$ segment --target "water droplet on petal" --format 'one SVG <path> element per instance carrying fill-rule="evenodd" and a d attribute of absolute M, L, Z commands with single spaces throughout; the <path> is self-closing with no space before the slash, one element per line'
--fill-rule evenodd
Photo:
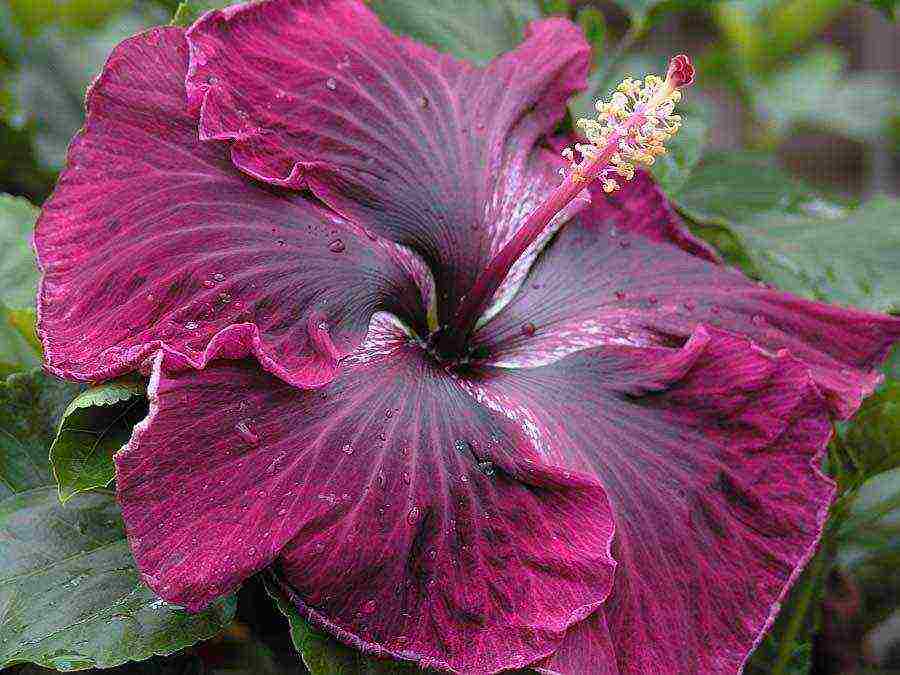
<path fill-rule="evenodd" d="M 334 253 L 339 253 L 343 252 L 346 248 L 344 242 L 340 239 L 335 239 L 330 242 L 328 246 L 329 250 Z"/>
<path fill-rule="evenodd" d="M 477 468 L 486 476 L 491 477 L 495 474 L 495 470 L 494 465 L 492 462 L 486 460 L 478 463 Z"/>
<path fill-rule="evenodd" d="M 408 485 L 410 485 L 411 481 L 411 478 L 409 473 L 407 472 L 403 472 L 402 477 L 404 483 Z"/>
<path fill-rule="evenodd" d="M 766 323 L 765 319 L 762 315 L 756 314 L 751 317 L 752 323 L 757 326 L 761 326 Z"/>
<path fill-rule="evenodd" d="M 333 77 L 329 77 L 326 81 L 326 86 L 329 90 L 333 91 L 336 90 L 337 86 L 337 82 L 336 81 Z"/>
<path fill-rule="evenodd" d="M 407 515 L 407 521 L 410 525 L 414 525 L 418 520 L 420 516 L 420 508 L 413 506 L 409 511 Z"/>
<path fill-rule="evenodd" d="M 422 109 L 426 109 L 429 107 L 430 103 L 428 98 L 422 95 L 419 99 L 419 104 Z"/>
<path fill-rule="evenodd" d="M 224 281 L 225 277 L 226 276 L 222 273 L 215 273 L 213 276 L 214 280 L 218 282 Z"/>
<path fill-rule="evenodd" d="M 251 429 L 246 421 L 241 421 L 236 424 L 235 429 L 242 439 L 251 445 L 257 445 L 259 442 L 259 436 Z"/>
<path fill-rule="evenodd" d="M 191 331 L 196 330 L 199 326 L 197 322 L 193 321 L 189 321 L 184 325 L 185 329 Z"/>
<path fill-rule="evenodd" d="M 696 304 L 694 300 L 688 299 L 689 300 L 685 300 L 683 304 L 685 309 L 690 312 L 694 311 L 696 308 Z"/>
<path fill-rule="evenodd" d="M 345 454 L 350 455 L 353 453 L 353 448 L 351 444 L 347 443 L 342 448 L 342 450 Z"/>

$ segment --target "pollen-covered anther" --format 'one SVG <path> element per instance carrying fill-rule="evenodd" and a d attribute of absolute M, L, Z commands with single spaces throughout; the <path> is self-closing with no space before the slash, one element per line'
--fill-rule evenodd
<path fill-rule="evenodd" d="M 655 75 L 649 75 L 641 80 L 627 78 L 620 83 L 608 101 L 598 101 L 595 106 L 598 115 L 593 119 L 578 119 L 577 126 L 587 139 L 588 144 L 576 144 L 574 149 L 566 148 L 562 154 L 571 164 L 571 176 L 579 182 L 597 178 L 606 192 L 617 190 L 620 184 L 611 176 L 619 176 L 626 180 L 633 178 L 636 164 L 652 165 L 656 157 L 666 153 L 665 143 L 681 128 L 682 117 L 673 113 L 675 106 L 681 99 L 680 88 L 693 83 L 694 70 L 687 56 L 680 55 L 671 59 L 665 80 Z M 580 162 L 575 160 L 576 152 L 581 156 Z"/>

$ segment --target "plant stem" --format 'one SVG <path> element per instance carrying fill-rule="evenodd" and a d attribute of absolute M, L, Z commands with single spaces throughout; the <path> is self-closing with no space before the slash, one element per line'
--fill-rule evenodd
<path fill-rule="evenodd" d="M 791 617 L 787 628 L 779 644 L 778 656 L 771 675 L 784 675 L 792 657 L 794 643 L 802 628 L 821 576 L 826 566 L 826 560 L 829 556 L 823 543 L 808 570 L 809 577 L 802 589 L 796 605 L 794 613 Z"/>

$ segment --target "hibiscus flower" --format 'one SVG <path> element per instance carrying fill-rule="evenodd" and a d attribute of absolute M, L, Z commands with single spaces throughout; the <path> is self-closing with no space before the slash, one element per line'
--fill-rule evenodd
<path fill-rule="evenodd" d="M 116 458 L 118 495 L 134 555 L 146 583 L 165 600 L 198 610 L 268 568 L 305 618 L 366 653 L 450 671 L 484 673 L 525 666 L 565 673 L 735 672 L 742 667 L 819 538 L 835 485 L 818 470 L 833 417 L 847 418 L 879 381 L 875 369 L 900 333 L 899 319 L 814 303 L 760 286 L 721 264 L 713 252 L 683 229 L 658 188 L 634 163 L 650 161 L 679 123 L 671 107 L 694 75 L 686 58 L 675 59 L 666 79 L 629 80 L 583 129 L 589 142 L 560 158 L 554 133 L 570 96 L 585 86 L 590 50 L 576 26 L 559 18 L 535 22 L 518 48 L 480 69 L 388 32 L 359 0 L 271 0 L 208 13 L 189 29 L 157 28 L 120 43 L 87 95 L 87 123 L 72 143 L 67 166 L 34 235 L 43 275 L 39 295 L 39 330 L 49 371 L 72 380 L 99 381 L 139 369 L 149 373 L 150 414 Z"/>

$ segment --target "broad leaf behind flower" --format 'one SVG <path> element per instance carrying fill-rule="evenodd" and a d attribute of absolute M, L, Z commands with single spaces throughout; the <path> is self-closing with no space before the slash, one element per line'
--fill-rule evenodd
<path fill-rule="evenodd" d="M 192 615 L 155 597 L 139 579 L 124 533 L 123 523 L 114 496 L 107 491 L 76 496 L 65 506 L 60 506 L 47 459 L 47 450 L 67 402 L 82 387 L 36 372 L 15 374 L 0 385 L 0 574 L 0 667 L 26 662 L 63 670 L 113 666 L 159 654 L 169 654 L 217 633 L 234 617 L 235 598 L 222 599 L 201 614 Z"/>

